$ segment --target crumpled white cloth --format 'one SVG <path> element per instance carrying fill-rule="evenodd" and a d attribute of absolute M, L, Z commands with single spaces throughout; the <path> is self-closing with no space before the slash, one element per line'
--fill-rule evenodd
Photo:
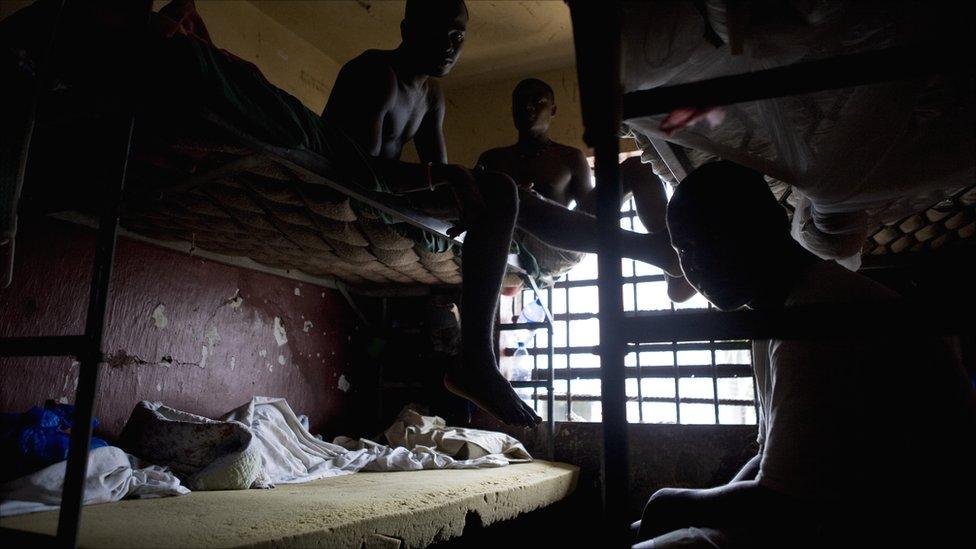
<path fill-rule="evenodd" d="M 126 498 L 149 498 L 181 495 L 189 492 L 167 468 L 154 465 L 145 466 L 137 458 L 126 453 L 117 447 L 107 446 L 90 451 L 84 498 L 85 505 L 117 501 Z M 61 461 L 34 473 L 0 485 L 0 517 L 59 509 L 67 461 Z"/>
<path fill-rule="evenodd" d="M 424 416 L 409 407 L 403 409 L 394 423 L 385 432 L 386 439 L 394 446 L 412 448 L 420 446 L 430 448 L 444 454 L 459 458 L 470 459 L 490 455 L 503 455 L 511 462 L 531 461 L 532 457 L 519 440 L 504 433 L 467 428 L 447 426 L 445 420 L 437 416 Z"/>
<path fill-rule="evenodd" d="M 488 445 L 499 449 L 498 453 L 485 454 L 473 459 L 456 459 L 433 445 L 425 445 L 415 440 L 404 446 L 390 447 L 364 439 L 357 440 L 338 436 L 332 444 L 316 438 L 303 426 L 285 399 L 255 396 L 249 403 L 226 414 L 220 420 L 239 422 L 249 427 L 254 435 L 251 444 L 258 446 L 262 459 L 262 474 L 272 484 L 300 483 L 322 478 L 354 473 L 361 470 L 376 471 L 405 471 L 427 469 L 464 469 L 508 466 L 511 461 L 531 459 L 522 447 L 520 452 L 508 449 L 513 445 Z M 461 436 L 455 432 L 447 437 L 442 448 L 447 449 Z M 486 443 L 491 439 L 484 430 L 478 439 Z M 427 418 L 442 423 L 441 418 Z M 500 437 L 508 437 L 499 433 L 494 433 Z M 512 456 L 506 455 L 506 451 L 512 452 Z"/>

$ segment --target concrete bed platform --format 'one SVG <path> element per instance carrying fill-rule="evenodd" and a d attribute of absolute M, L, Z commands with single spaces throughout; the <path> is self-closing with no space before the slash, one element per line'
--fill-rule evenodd
<path fill-rule="evenodd" d="M 578 467 L 560 463 L 536 461 L 494 469 L 421 471 L 382 473 L 361 473 L 294 485 L 282 485 L 270 490 L 196 492 L 183 496 L 159 499 L 133 500 L 84 507 L 82 516 L 80 547 L 353 547 L 417 547 L 461 536 L 468 513 L 476 513 L 484 526 L 553 504 L 569 496 L 577 486 Z M 1 519 L 0 526 L 40 533 L 55 533 L 58 513 L 54 511 Z"/>

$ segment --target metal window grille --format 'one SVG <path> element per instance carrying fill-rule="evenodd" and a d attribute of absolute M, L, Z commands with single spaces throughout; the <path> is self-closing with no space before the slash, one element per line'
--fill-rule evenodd
<path fill-rule="evenodd" d="M 755 424 L 757 416 L 750 340 L 630 344 L 625 360 L 628 421 L 632 423 L 725 424 Z M 582 264 L 549 289 L 541 291 L 541 299 L 552 311 L 554 320 L 552 332 L 537 329 L 526 342 L 533 369 L 533 380 L 545 377 L 550 366 L 554 368 L 555 421 L 601 421 L 598 306 L 595 256 L 589 256 Z M 667 298 L 665 274 L 657 268 L 634 260 L 623 259 L 624 310 L 632 314 L 673 314 L 684 309 L 712 307 L 699 295 L 684 304 L 674 304 Z M 536 298 L 532 290 L 524 290 L 521 296 L 502 301 L 500 321 L 511 322 L 523 304 Z M 543 418 L 548 415 L 546 387 L 537 387 L 522 392 L 524 398 Z M 621 208 L 621 228 L 646 233 L 636 214 L 634 203 L 631 199 Z M 500 342 L 510 352 L 516 348 L 516 338 L 510 337 Z M 503 366 L 511 357 L 502 357 Z"/>

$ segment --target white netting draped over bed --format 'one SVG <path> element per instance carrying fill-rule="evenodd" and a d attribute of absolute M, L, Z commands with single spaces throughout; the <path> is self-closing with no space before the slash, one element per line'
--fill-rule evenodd
<path fill-rule="evenodd" d="M 793 232 L 804 245 L 821 256 L 839 259 L 857 255 L 869 228 L 925 208 L 976 181 L 974 126 L 974 89 L 971 76 L 937 76 L 738 104 L 724 108 L 724 121 L 715 128 L 700 125 L 676 131 L 669 139 L 694 151 L 690 156 L 694 165 L 715 157 L 730 159 L 792 185 L 798 200 Z M 734 3 L 710 0 L 698 5 L 690 1 L 625 2 L 622 33 L 624 90 L 634 91 L 919 42 L 950 32 L 952 13 L 947 6 L 927 6 L 921 3 L 813 1 Z M 667 137 L 660 129 L 664 115 L 629 120 L 626 124 L 640 143 Z M 645 147 L 645 160 L 657 161 L 653 148 Z M 740 45 L 741 52 L 733 56 L 731 44 Z"/>

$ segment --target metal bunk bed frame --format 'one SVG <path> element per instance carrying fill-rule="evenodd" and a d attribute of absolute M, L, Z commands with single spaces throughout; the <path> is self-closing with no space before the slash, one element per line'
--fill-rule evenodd
<path fill-rule="evenodd" d="M 0 539 L 41 546 L 76 547 L 83 504 L 93 417 L 100 365 L 104 361 L 103 339 L 120 215 L 125 195 L 126 172 L 136 121 L 137 94 L 132 94 L 120 106 L 113 123 L 117 125 L 117 141 L 106 146 L 101 207 L 98 217 L 94 259 L 84 333 L 80 335 L 11 337 L 0 338 L 0 357 L 76 357 L 79 362 L 79 379 L 76 391 L 74 426 L 72 430 L 56 537 L 0 527 Z M 264 143 L 242 132 L 211 113 L 204 111 L 199 116 L 223 133 L 256 151 L 256 155 L 247 156 L 229 165 L 156 190 L 161 193 L 200 186 L 229 173 L 247 168 L 259 156 L 272 160 L 313 182 L 324 185 L 342 194 L 421 229 L 461 244 L 463 239 L 449 236 L 450 223 L 424 215 L 409 208 L 386 203 L 382 194 L 368 191 L 321 175 L 317 170 L 330 168 L 323 158 L 313 153 L 278 147 Z M 54 53 L 65 4 L 72 0 L 62 0 L 51 36 L 51 46 L 41 68 L 34 97 L 24 121 L 24 139 L 17 169 L 12 171 L 17 189 L 22 188 L 39 106 L 44 106 L 43 91 L 47 68 Z M 152 9 L 152 0 L 141 0 L 126 5 L 124 10 L 130 24 L 132 44 L 138 42 L 137 34 L 147 26 Z M 547 378 L 515 383 L 517 387 L 547 388 L 548 420 L 549 432 L 554 434 L 553 393 L 553 378 L 551 367 Z M 519 328 L 544 328 L 552 332 L 552 316 L 548 306 L 544 305 L 546 319 L 537 326 L 520 325 Z M 507 268 L 518 274 L 527 275 L 515 255 L 509 255 Z M 525 276 L 534 292 L 540 292 L 531 276 Z M 129 60 L 134 59 L 135 47 L 122 54 Z M 550 433 L 549 456 L 552 460 L 552 437 Z"/>
<path fill-rule="evenodd" d="M 595 151 L 600 253 L 599 258 L 600 348 L 603 422 L 602 491 L 605 532 L 613 545 L 630 545 L 627 535 L 628 457 L 624 352 L 627 343 L 713 340 L 740 338 L 827 338 L 863 334 L 959 334 L 976 332 L 976 315 L 972 314 L 974 299 L 969 295 L 942 306 L 904 301 L 885 305 L 858 305 L 802 307 L 773 311 L 691 312 L 674 315 L 623 315 L 621 290 L 621 248 L 617 236 L 621 189 L 618 166 L 620 121 L 669 112 L 677 107 L 708 107 L 916 77 L 936 73 L 973 72 L 973 66 L 947 54 L 944 44 L 933 44 L 852 55 L 642 91 L 623 93 L 621 78 L 621 1 L 601 2 L 566 0 L 571 11 L 585 140 Z M 686 175 L 686 170 L 673 155 L 663 155 L 672 173 Z M 925 318 L 922 327 L 907 320 Z M 668 142 L 653 143 L 660 151 Z"/>

